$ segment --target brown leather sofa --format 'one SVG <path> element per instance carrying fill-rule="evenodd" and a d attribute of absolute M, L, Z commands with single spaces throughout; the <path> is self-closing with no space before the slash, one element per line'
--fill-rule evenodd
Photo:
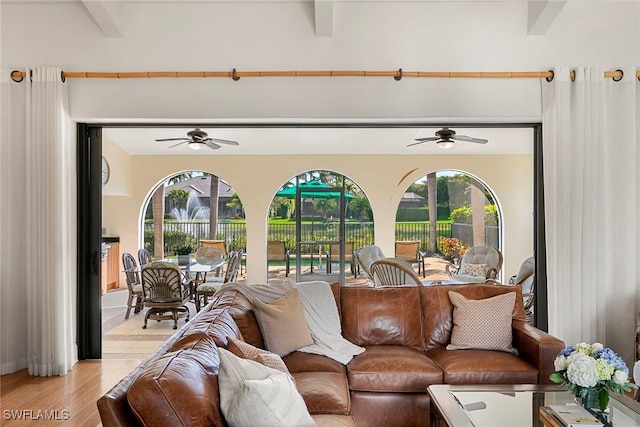
<path fill-rule="evenodd" d="M 343 337 L 367 349 L 346 366 L 323 356 L 294 351 L 283 358 L 317 426 L 428 426 L 430 422 L 430 401 L 425 389 L 432 384 L 493 384 L 548 383 L 555 356 L 564 346 L 563 342 L 524 322 L 521 288 L 491 285 L 463 285 L 389 288 L 341 287 L 336 283 L 331 286 L 342 318 Z M 264 348 L 264 342 L 249 300 L 237 291 L 226 291 L 219 296 L 158 350 L 97 402 L 103 426 L 158 425 L 226 426 L 220 409 L 217 377 L 219 361 L 217 347 L 227 345 L 229 337 L 239 338 L 257 347 Z M 481 350 L 445 350 L 451 334 L 453 307 L 447 294 L 450 289 L 472 299 L 481 299 L 508 292 L 517 292 L 512 322 L 513 344 L 520 354 Z"/>

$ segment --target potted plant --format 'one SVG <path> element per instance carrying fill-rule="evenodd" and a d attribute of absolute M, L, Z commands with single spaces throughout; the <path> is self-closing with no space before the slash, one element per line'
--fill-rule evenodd
<path fill-rule="evenodd" d="M 191 245 L 185 244 L 186 245 L 181 245 L 177 247 L 176 247 L 175 251 L 177 255 L 179 265 L 188 265 L 190 262 L 190 258 L 191 254 L 193 251 L 193 249 Z"/>

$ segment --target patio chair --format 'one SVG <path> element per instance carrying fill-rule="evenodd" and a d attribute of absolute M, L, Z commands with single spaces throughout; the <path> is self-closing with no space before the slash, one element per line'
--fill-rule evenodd
<path fill-rule="evenodd" d="M 424 254 L 420 250 L 420 241 L 395 241 L 395 258 L 403 260 L 411 264 L 416 263 L 418 264 L 418 275 L 422 270 L 423 278 L 426 277 Z"/>
<path fill-rule="evenodd" d="M 284 241 L 267 241 L 267 269 L 270 262 L 275 261 L 280 262 L 285 261 L 285 277 L 288 277 L 290 270 L 290 253 L 286 246 Z"/>
<path fill-rule="evenodd" d="M 340 246 L 339 242 L 334 244 L 330 244 L 329 250 L 325 253 L 326 261 L 326 273 L 331 274 L 332 263 L 340 263 Z M 345 264 L 350 263 L 351 273 L 354 274 L 354 278 L 357 277 L 355 256 L 354 255 L 354 246 L 353 242 L 345 242 L 344 246 L 345 250 L 344 257 Z"/>
<path fill-rule="evenodd" d="M 240 263 L 242 256 L 243 250 L 229 252 L 229 260 L 224 278 L 216 277 L 198 285 L 195 292 L 195 298 L 196 310 L 200 312 L 201 304 L 200 300 L 202 296 L 204 306 L 208 303 L 208 298 L 213 296 L 218 289 L 224 284 L 230 282 L 235 282 L 237 279 Z"/>
<path fill-rule="evenodd" d="M 142 287 L 139 274 L 138 266 L 134 256 L 127 252 L 122 253 L 122 259 L 126 280 L 127 287 L 129 293 L 127 303 L 127 310 L 125 315 L 125 319 L 129 318 L 131 308 L 133 307 L 134 300 L 135 298 L 135 305 L 134 314 L 139 313 L 143 306 L 143 296 Z"/>
<path fill-rule="evenodd" d="M 148 320 L 151 319 L 159 321 L 164 320 L 173 320 L 174 324 L 173 329 L 177 329 L 177 322 L 179 317 L 186 317 L 187 322 L 189 319 L 189 310 L 186 305 L 191 296 L 190 289 L 190 282 L 185 279 L 178 265 L 174 263 L 166 262 L 152 262 L 147 264 L 143 267 L 141 276 L 144 301 L 144 305 L 147 309 L 142 329 L 146 329 Z"/>
<path fill-rule="evenodd" d="M 142 267 L 150 262 L 151 262 L 151 257 L 150 253 L 147 249 L 143 248 L 140 248 L 138 252 L 138 259 L 140 267 Z"/>
<path fill-rule="evenodd" d="M 534 257 L 530 257 L 523 261 L 517 274 L 510 277 L 509 284 L 514 285 L 522 285 L 522 292 L 525 315 L 525 319 L 528 323 L 533 324 L 534 302 L 535 262 Z"/>
<path fill-rule="evenodd" d="M 225 257 L 221 249 L 217 247 L 206 247 L 204 246 L 197 249 L 194 255 L 194 257 L 197 263 L 203 265 L 214 265 L 220 263 Z M 196 278 L 199 282 L 203 282 L 207 281 L 207 272 L 202 279 Z M 216 276 L 220 276 L 220 268 L 215 271 Z"/>
<path fill-rule="evenodd" d="M 362 270 L 364 274 L 368 279 L 372 279 L 370 268 L 371 264 L 375 261 L 385 258 L 385 257 L 382 251 L 378 246 L 374 245 L 370 245 L 359 248 L 356 252 L 355 257 L 358 265 Z"/>
<path fill-rule="evenodd" d="M 423 285 L 420 279 L 415 273 L 411 264 L 402 260 L 385 258 L 373 262 L 370 267 L 371 273 L 375 287 L 406 286 L 414 286 Z"/>
<path fill-rule="evenodd" d="M 503 263 L 503 257 L 500 251 L 494 247 L 486 246 L 474 246 L 466 251 L 462 257 L 458 266 L 452 263 L 445 264 L 445 270 L 451 280 L 468 283 L 482 283 L 489 279 L 496 279 Z"/>
<path fill-rule="evenodd" d="M 228 254 L 225 242 L 224 240 L 200 240 L 200 243 L 202 247 L 211 247 L 219 249 L 223 254 L 224 258 L 228 258 Z"/>

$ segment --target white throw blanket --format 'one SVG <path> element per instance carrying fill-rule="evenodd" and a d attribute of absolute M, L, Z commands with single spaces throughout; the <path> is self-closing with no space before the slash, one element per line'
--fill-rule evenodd
<path fill-rule="evenodd" d="M 314 344 L 298 349 L 298 351 L 317 354 L 326 356 L 345 365 L 351 360 L 354 355 L 360 354 L 366 350 L 354 344 L 342 337 L 341 323 L 334 297 L 329 283 L 322 281 L 294 283 L 287 282 L 272 284 L 249 285 L 234 283 L 227 283 L 222 286 L 218 293 L 230 290 L 236 290 L 252 301 L 255 297 L 263 302 L 268 303 L 283 296 L 294 287 L 298 289 L 300 301 L 304 312 L 305 320 L 313 338 Z"/>

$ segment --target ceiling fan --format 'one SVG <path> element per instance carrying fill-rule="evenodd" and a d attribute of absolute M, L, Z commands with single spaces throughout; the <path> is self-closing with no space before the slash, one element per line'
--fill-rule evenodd
<path fill-rule="evenodd" d="M 435 141 L 436 145 L 441 148 L 446 149 L 452 148 L 456 141 L 462 141 L 485 144 L 489 141 L 485 139 L 475 138 L 463 135 L 457 135 L 455 131 L 446 127 L 445 127 L 435 132 L 436 137 L 417 138 L 414 143 L 408 144 L 407 147 L 424 143 L 426 142 Z"/>
<path fill-rule="evenodd" d="M 189 144 L 189 148 L 196 150 L 200 150 L 206 146 L 212 149 L 217 149 L 221 148 L 221 144 L 234 146 L 238 146 L 240 144 L 235 141 L 208 137 L 208 133 L 198 128 L 197 128 L 186 133 L 188 137 L 174 138 L 156 139 L 157 142 L 176 141 L 183 141 L 168 147 L 171 148 L 187 143 Z"/>

